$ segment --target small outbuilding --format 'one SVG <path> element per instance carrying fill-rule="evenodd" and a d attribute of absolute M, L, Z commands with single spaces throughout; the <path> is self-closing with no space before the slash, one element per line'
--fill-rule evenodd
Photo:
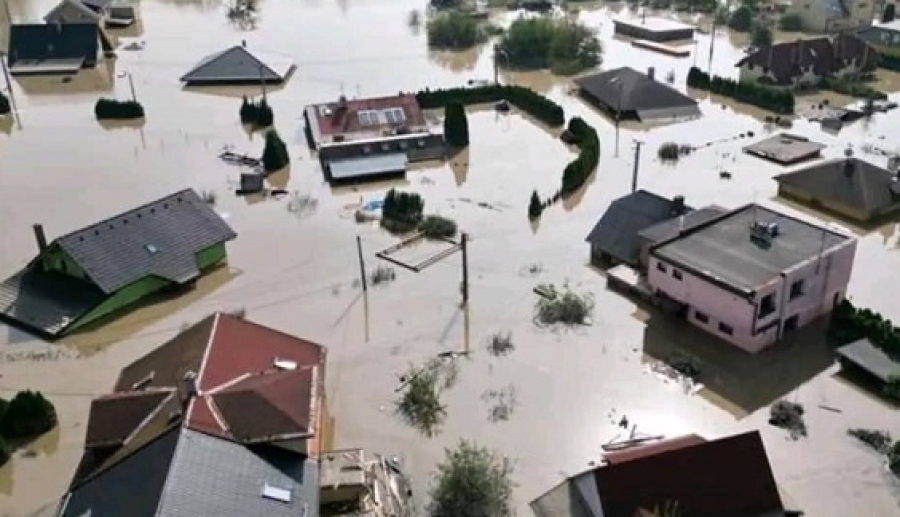
<path fill-rule="evenodd" d="M 97 64 L 100 51 L 112 51 L 112 46 L 96 22 L 83 23 L 37 24 L 13 24 L 10 28 L 7 60 L 10 73 L 14 75 L 39 74 L 73 74 L 83 68 L 93 68 Z"/>
<path fill-rule="evenodd" d="M 627 37 L 655 42 L 659 43 L 693 39 L 694 27 L 690 25 L 675 21 L 662 18 L 642 17 L 636 20 L 614 19 L 614 34 Z"/>
<path fill-rule="evenodd" d="M 252 51 L 247 48 L 245 41 L 241 44 L 205 57 L 189 71 L 181 77 L 181 81 L 190 86 L 219 85 L 258 83 L 275 84 L 283 83 L 295 69 L 295 65 L 290 58 Z"/>
<path fill-rule="evenodd" d="M 643 122 L 655 120 L 692 118 L 699 117 L 701 113 L 696 101 L 668 85 L 656 80 L 654 67 L 649 68 L 646 74 L 640 72 L 629 67 L 622 67 L 591 75 L 583 76 L 574 80 L 580 91 L 581 95 L 593 104 L 611 116 L 620 119 L 636 119 Z"/>
<path fill-rule="evenodd" d="M 822 150 L 827 147 L 823 144 L 808 139 L 808 138 L 787 133 L 782 133 L 764 139 L 742 149 L 745 153 L 774 162 L 780 165 L 791 165 L 819 157 Z"/>
<path fill-rule="evenodd" d="M 779 196 L 800 202 L 817 209 L 836 214 L 857 223 L 870 223 L 885 217 L 900 213 L 900 181 L 897 174 L 868 162 L 854 157 L 849 151 L 845 158 L 829 160 L 809 166 L 793 172 L 776 176 Z"/>
<path fill-rule="evenodd" d="M 868 339 L 863 338 L 838 348 L 836 352 L 842 368 L 850 372 L 861 373 L 866 377 L 883 385 L 889 382 L 892 377 L 900 376 L 900 364 L 885 353 Z"/>

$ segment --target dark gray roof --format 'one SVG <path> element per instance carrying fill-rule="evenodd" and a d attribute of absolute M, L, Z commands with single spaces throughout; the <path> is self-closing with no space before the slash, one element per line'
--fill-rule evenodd
<path fill-rule="evenodd" d="M 100 48 L 100 33 L 97 23 L 72 23 L 63 25 L 51 24 L 14 24 L 9 29 L 8 63 L 10 67 L 14 67 L 17 61 L 23 60 L 74 59 L 79 58 L 91 63 L 95 62 Z"/>
<path fill-rule="evenodd" d="M 107 470 L 74 489 L 59 517 L 122 517 L 124 507 L 129 517 L 301 517 L 316 517 L 318 513 L 318 461 L 272 446 L 252 448 L 184 428 L 175 428 Z M 262 497 L 265 484 L 291 492 L 291 500 L 287 502 Z"/>
<path fill-rule="evenodd" d="M 638 233 L 641 238 L 652 243 L 657 243 L 677 236 L 680 232 L 687 231 L 716 217 L 726 212 L 726 209 L 718 206 L 710 206 L 687 212 L 681 217 L 670 218 L 646 228 Z"/>
<path fill-rule="evenodd" d="M 896 193 L 891 190 L 895 185 L 895 175 L 888 170 L 857 158 L 852 157 L 826 161 L 803 168 L 794 172 L 778 175 L 774 179 L 781 184 L 787 185 L 802 191 L 819 200 L 836 202 L 851 208 L 871 212 L 887 207 L 900 201 L 900 189 Z"/>
<path fill-rule="evenodd" d="M 237 45 L 227 49 L 205 57 L 187 73 L 181 77 L 181 81 L 188 83 L 219 83 L 242 82 L 282 82 L 293 68 L 293 64 L 289 58 L 273 56 L 264 56 L 257 52 L 252 52 L 242 45 Z"/>
<path fill-rule="evenodd" d="M 192 189 L 186 189 L 59 238 L 54 241 L 77 263 L 103 292 L 110 294 L 127 285 L 144 277 L 154 275 L 176 283 L 183 283 L 199 276 L 195 254 L 216 244 L 233 239 L 236 235 L 226 222 Z"/>
<path fill-rule="evenodd" d="M 592 246 L 624 263 L 635 264 L 639 259 L 641 243 L 638 233 L 650 226 L 673 217 L 673 204 L 671 200 L 645 190 L 640 190 L 614 200 L 586 238 Z"/>
<path fill-rule="evenodd" d="M 885 353 L 867 339 L 860 339 L 849 344 L 842 346 L 837 349 L 837 354 L 861 368 L 872 374 L 883 382 L 887 382 L 892 376 L 900 375 L 900 363 L 893 360 Z"/>
<path fill-rule="evenodd" d="M 107 296 L 95 286 L 85 281 L 60 274 L 45 273 L 36 269 L 32 271 L 25 271 L 17 273 L 0 284 L 0 317 L 11 321 L 46 336 L 52 337 L 59 334 L 72 323 L 104 301 Z"/>
<path fill-rule="evenodd" d="M 618 111 L 636 111 L 697 106 L 696 101 L 667 85 L 629 67 L 622 67 L 595 74 L 574 79 L 575 84 L 598 102 Z"/>
<path fill-rule="evenodd" d="M 678 237 L 662 242 L 651 250 L 652 254 L 666 261 L 742 294 L 748 294 L 786 270 L 852 239 L 848 236 L 751 203 L 699 225 Z M 751 227 L 755 221 L 764 224 L 777 224 L 779 234 L 772 238 L 767 246 L 751 237 Z"/>

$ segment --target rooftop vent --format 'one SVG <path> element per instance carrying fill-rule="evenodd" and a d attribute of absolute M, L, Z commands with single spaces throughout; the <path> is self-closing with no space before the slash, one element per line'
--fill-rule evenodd
<path fill-rule="evenodd" d="M 298 366 L 296 362 L 291 360 L 279 359 L 276 358 L 274 361 L 274 367 L 280 370 L 285 370 L 289 371 L 296 370 L 297 366 Z"/>
<path fill-rule="evenodd" d="M 261 497 L 285 503 L 290 503 L 292 500 L 292 494 L 290 490 L 273 486 L 267 483 L 265 483 L 262 489 Z"/>
<path fill-rule="evenodd" d="M 757 240 L 765 242 L 770 242 L 771 240 L 779 235 L 780 231 L 778 224 L 774 222 L 768 223 L 757 221 L 751 224 L 750 233 L 751 239 Z"/>

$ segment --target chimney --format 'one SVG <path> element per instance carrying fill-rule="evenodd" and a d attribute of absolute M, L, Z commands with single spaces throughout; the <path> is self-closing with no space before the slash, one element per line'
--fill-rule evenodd
<path fill-rule="evenodd" d="M 844 172 L 847 177 L 851 177 L 854 171 L 853 152 L 852 148 L 848 147 L 844 152 L 845 157 L 844 168 Z"/>
<path fill-rule="evenodd" d="M 194 397 L 197 394 L 196 373 L 192 371 L 187 371 L 183 377 L 183 387 L 184 391 L 183 396 L 183 402 L 186 406 Z"/>
<path fill-rule="evenodd" d="M 241 46 L 245 48 L 247 47 L 246 40 L 242 40 L 241 45 L 243 45 Z"/>
<path fill-rule="evenodd" d="M 647 72 L 648 79 L 655 80 L 655 68 L 653 67 L 648 67 Z"/>
<path fill-rule="evenodd" d="M 679 216 L 685 213 L 685 201 L 684 196 L 679 196 L 672 197 L 671 204 L 671 212 L 673 216 Z"/>
<path fill-rule="evenodd" d="M 43 253 L 47 248 L 47 241 L 44 230 L 42 224 L 33 224 L 33 230 L 34 234 L 37 244 L 39 253 Z"/>

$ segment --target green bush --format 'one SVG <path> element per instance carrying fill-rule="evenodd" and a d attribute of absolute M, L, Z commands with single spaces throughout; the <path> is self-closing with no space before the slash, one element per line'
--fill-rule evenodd
<path fill-rule="evenodd" d="M 0 115 L 8 114 L 11 110 L 11 106 L 9 101 L 7 97 L 0 91 Z"/>
<path fill-rule="evenodd" d="M 671 142 L 663 143 L 658 150 L 658 156 L 661 161 L 676 161 L 680 158 L 680 153 L 678 144 Z"/>
<path fill-rule="evenodd" d="M 785 31 L 797 32 L 802 30 L 802 21 L 801 17 L 797 14 L 789 13 L 782 16 L 779 20 L 778 24 L 780 30 Z"/>
<path fill-rule="evenodd" d="M 511 478 L 513 467 L 509 460 L 473 443 L 462 441 L 455 450 L 447 449 L 444 461 L 438 467 L 434 485 L 429 489 L 430 501 L 427 510 L 427 516 L 434 517 L 511 517 L 514 513 L 512 503 L 513 484 Z"/>
<path fill-rule="evenodd" d="M 819 85 L 821 88 L 833 91 L 840 94 L 860 98 L 878 100 L 883 100 L 887 99 L 887 95 L 863 83 L 826 77 L 822 79 Z"/>
<path fill-rule="evenodd" d="M 273 111 L 264 98 L 259 101 L 259 103 L 255 103 L 244 96 L 242 102 L 239 112 L 241 123 L 245 125 L 249 125 L 255 128 L 264 128 L 272 126 L 274 122 L 274 115 Z"/>
<path fill-rule="evenodd" d="M 490 103 L 505 100 L 513 104 L 521 110 L 551 127 L 557 127 L 566 123 L 563 108 L 554 102 L 526 87 L 510 85 L 496 85 L 432 90 L 427 89 L 416 93 L 418 104 L 424 109 L 432 109 L 444 107 L 448 104 L 455 102 L 464 105 Z"/>
<path fill-rule="evenodd" d="M 754 22 L 754 13 L 747 5 L 742 5 L 731 13 L 728 22 L 728 26 L 733 30 L 740 32 L 748 32 L 752 29 Z"/>
<path fill-rule="evenodd" d="M 424 201 L 418 194 L 399 191 L 393 188 L 388 191 L 383 202 L 381 224 L 384 228 L 393 233 L 405 233 L 416 229 L 423 220 Z"/>
<path fill-rule="evenodd" d="M 18 393 L 9 403 L 0 423 L 0 435 L 8 439 L 24 438 L 43 434 L 57 425 L 57 416 L 54 406 L 40 393 L 26 390 Z"/>
<path fill-rule="evenodd" d="M 267 172 L 272 172 L 280 170 L 287 166 L 290 162 L 290 156 L 286 145 L 274 129 L 270 129 L 266 134 L 265 141 L 265 145 L 262 156 L 263 169 Z"/>
<path fill-rule="evenodd" d="M 505 63 L 514 68 L 527 69 L 551 69 L 554 73 L 570 75 L 595 66 L 601 62 L 602 47 L 593 30 L 578 22 L 545 17 L 517 18 L 502 37 L 499 46 L 505 54 Z"/>
<path fill-rule="evenodd" d="M 429 47 L 440 49 L 464 49 L 472 47 L 479 43 L 484 38 L 479 26 L 479 22 L 472 17 L 457 11 L 449 11 L 437 14 L 428 22 L 426 28 Z"/>
<path fill-rule="evenodd" d="M 529 204 L 528 211 L 529 219 L 534 220 L 541 216 L 544 207 L 542 203 L 536 190 L 532 194 Z"/>
<path fill-rule="evenodd" d="M 462 148 L 469 145 L 469 136 L 467 118 L 464 106 L 458 102 L 453 102 L 445 105 L 444 132 L 444 137 L 446 142 L 453 147 Z"/>
<path fill-rule="evenodd" d="M 793 113 L 795 101 L 794 93 L 790 90 L 771 87 L 751 82 L 740 82 L 732 79 L 709 75 L 696 67 L 692 67 L 687 76 L 687 85 L 692 88 L 708 90 L 712 93 L 732 98 L 738 101 L 760 107 L 777 113 L 788 114 Z"/>
<path fill-rule="evenodd" d="M 419 230 L 422 231 L 425 237 L 431 239 L 448 239 L 454 237 L 457 232 L 457 224 L 453 220 L 436 215 L 428 215 L 419 226 Z"/>
<path fill-rule="evenodd" d="M 563 173 L 561 193 L 563 197 L 570 195 L 582 187 L 590 175 L 596 168 L 599 162 L 600 148 L 599 138 L 595 129 L 579 117 L 573 117 L 569 122 L 567 129 L 571 133 L 574 144 L 579 147 L 579 156 L 567 165 Z"/>
<path fill-rule="evenodd" d="M 141 104 L 135 101 L 123 101 L 101 98 L 96 102 L 94 110 L 95 115 L 98 120 L 123 120 L 140 118 L 144 117 L 145 113 Z"/>

